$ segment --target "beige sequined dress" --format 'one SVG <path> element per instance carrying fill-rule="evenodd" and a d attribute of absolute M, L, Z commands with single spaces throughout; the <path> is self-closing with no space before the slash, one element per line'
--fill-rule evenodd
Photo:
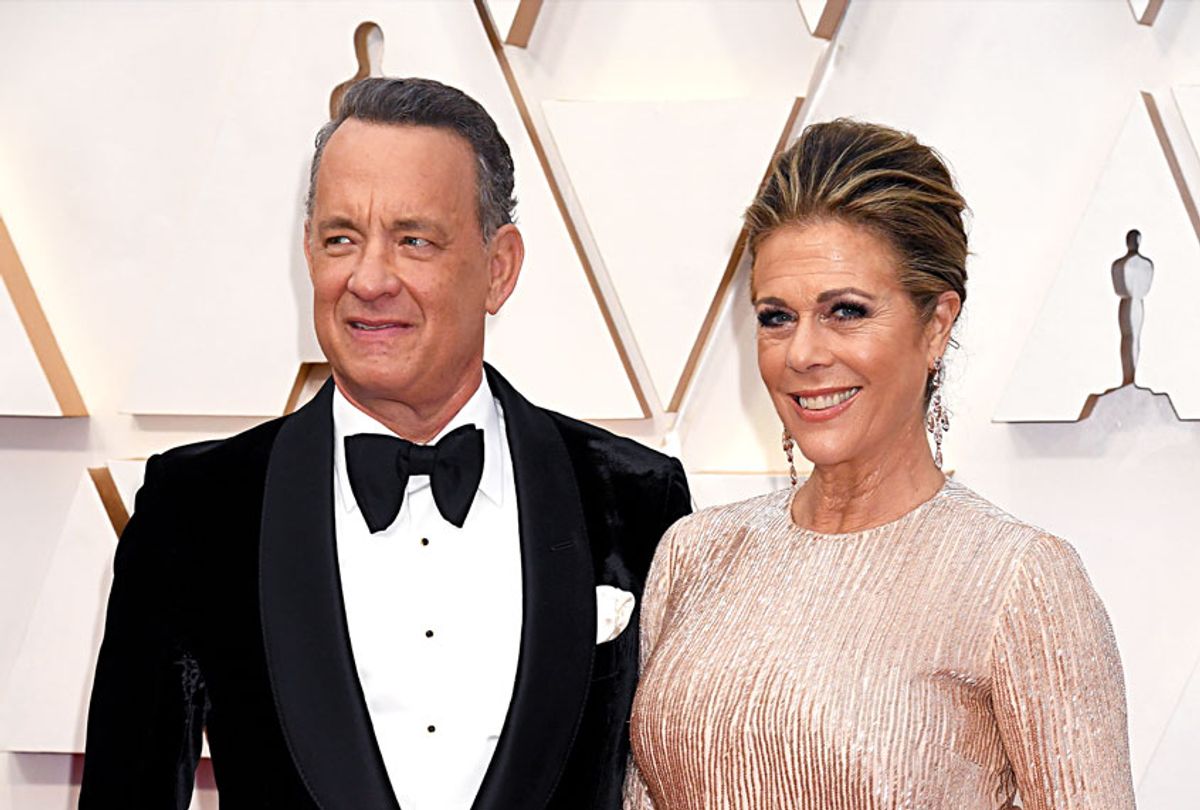
<path fill-rule="evenodd" d="M 659 546 L 645 594 L 642 619 L 642 677 L 635 701 L 631 728 L 636 767 L 630 767 L 625 793 L 625 810 L 702 808 L 784 810 L 866 810 L 870 809 L 991 810 L 1021 806 L 1030 810 L 1125 810 L 1133 807 L 1122 671 L 1108 617 L 1070 545 L 1009 516 L 963 486 L 949 481 L 934 498 L 892 523 L 858 533 L 831 535 L 800 529 L 790 519 L 788 490 L 700 512 L 676 523 Z"/>

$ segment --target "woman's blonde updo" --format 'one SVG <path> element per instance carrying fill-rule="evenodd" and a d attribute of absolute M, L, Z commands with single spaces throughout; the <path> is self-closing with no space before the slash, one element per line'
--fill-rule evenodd
<path fill-rule="evenodd" d="M 834 220 L 868 228 L 891 246 L 899 261 L 899 284 L 908 292 L 923 320 L 931 317 L 940 293 L 953 290 L 965 303 L 967 242 L 962 216 L 967 204 L 955 187 L 949 171 L 935 151 L 917 141 L 912 135 L 876 124 L 840 119 L 807 127 L 795 143 L 778 156 L 757 197 L 744 214 L 752 257 L 766 236 L 783 227 L 802 225 L 821 220 Z"/>

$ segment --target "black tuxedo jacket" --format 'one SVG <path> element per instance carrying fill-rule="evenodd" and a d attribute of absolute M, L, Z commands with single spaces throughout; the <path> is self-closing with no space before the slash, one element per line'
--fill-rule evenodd
<path fill-rule="evenodd" d="M 242 808 L 397 808 L 358 681 L 347 630 L 336 558 L 333 510 L 331 382 L 303 409 L 223 441 L 187 446 L 151 458 L 133 515 L 116 551 L 115 573 L 90 707 L 80 807 L 87 808 L 186 808 L 205 728 L 223 810 Z M 517 489 L 524 597 L 518 672 L 507 720 L 473 808 L 479 810 L 618 808 L 628 746 L 628 718 L 637 671 L 637 617 L 617 640 L 596 646 L 595 586 L 608 583 L 640 596 L 654 547 L 668 525 L 690 510 L 686 480 L 678 462 L 626 439 L 531 405 L 489 366 L 488 381 L 504 412 Z"/>

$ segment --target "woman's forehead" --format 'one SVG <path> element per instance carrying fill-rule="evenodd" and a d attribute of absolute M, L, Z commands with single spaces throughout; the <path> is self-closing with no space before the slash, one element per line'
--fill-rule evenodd
<path fill-rule="evenodd" d="M 765 290 L 790 291 L 795 294 L 819 295 L 825 289 L 852 287 L 878 291 L 896 287 L 898 283 L 894 253 L 885 241 L 865 227 L 831 221 L 782 228 L 765 237 L 758 246 L 752 271 L 752 293 L 756 298 Z"/>

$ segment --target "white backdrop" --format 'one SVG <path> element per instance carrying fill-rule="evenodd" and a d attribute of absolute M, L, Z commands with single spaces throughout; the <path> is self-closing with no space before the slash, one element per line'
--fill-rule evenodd
<path fill-rule="evenodd" d="M 743 267 L 715 308 L 713 335 L 677 413 L 670 411 L 681 356 L 691 347 L 737 239 L 738 216 L 766 165 L 792 99 L 805 95 L 800 124 L 847 114 L 909 129 L 948 157 L 973 210 L 969 300 L 951 367 L 947 461 L 960 479 L 1007 509 L 1073 541 L 1110 609 L 1126 668 L 1138 804 L 1152 810 L 1195 807 L 1194 763 L 1200 754 L 1200 498 L 1200 421 L 1180 421 L 1163 397 L 1127 388 L 1101 399 L 1087 420 L 1059 422 L 1062 399 L 1095 392 L 1089 370 L 1115 367 L 1116 298 L 1080 291 L 1062 278 L 1107 278 L 1129 228 L 1139 228 L 1158 275 L 1147 302 L 1147 335 L 1185 335 L 1153 343 L 1154 389 L 1200 379 L 1200 363 L 1186 336 L 1196 334 L 1197 234 L 1155 142 L 1120 148 L 1125 122 L 1145 91 L 1154 97 L 1192 198 L 1200 192 L 1200 126 L 1188 104 L 1200 82 L 1200 2 L 1166 0 L 1153 27 L 1138 25 L 1126 1 L 852 0 L 832 45 L 810 35 L 795 0 L 546 0 L 527 50 L 505 49 L 614 326 L 607 327 L 476 11 L 466 0 L 407 3 L 42 3 L 0 2 L 0 210 L 91 415 L 75 419 L 0 417 L 0 808 L 71 807 L 78 780 L 78 731 L 114 535 L 87 469 L 241 429 L 281 410 L 300 362 L 315 359 L 299 243 L 305 163 L 333 87 L 354 73 L 353 29 L 367 19 L 380 24 L 388 75 L 423 73 L 463 86 L 489 106 L 514 148 L 529 264 L 512 305 L 490 331 L 489 355 L 532 397 L 681 455 L 702 506 L 779 486 L 778 428 L 757 380 Z M 0 310 L 4 358 L 30 357 L 6 303 Z M 692 171 L 655 171 L 674 137 Z M 112 464 L 125 498 L 137 487 L 137 465 Z M 648 413 L 645 417 L 611 335 L 619 336 Z M 625 164 L 611 150 L 617 138 L 645 147 Z M 613 136 L 600 143 L 587 118 L 598 113 Z M 661 129 L 636 137 L 655 115 L 672 116 Z M 210 786 L 197 804 L 216 807 Z M 744 110 L 740 128 L 726 112 Z"/>

